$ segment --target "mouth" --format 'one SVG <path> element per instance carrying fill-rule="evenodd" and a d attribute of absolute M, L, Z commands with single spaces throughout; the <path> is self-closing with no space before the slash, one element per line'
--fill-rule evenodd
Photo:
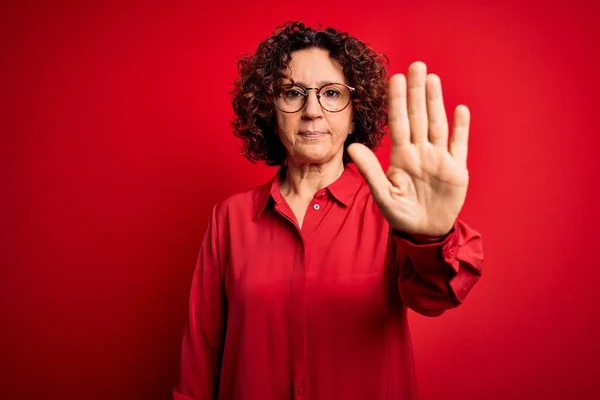
<path fill-rule="evenodd" d="M 326 133 L 321 131 L 303 131 L 298 133 L 300 134 L 298 135 L 308 138 L 316 138 L 321 137 L 326 135 Z"/>

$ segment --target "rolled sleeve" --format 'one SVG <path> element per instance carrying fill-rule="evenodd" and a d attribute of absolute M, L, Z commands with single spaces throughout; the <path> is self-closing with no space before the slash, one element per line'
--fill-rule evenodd
<path fill-rule="evenodd" d="M 407 306 L 422 314 L 432 316 L 441 315 L 445 310 L 455 307 L 463 302 L 473 287 L 482 276 L 483 254 L 481 234 L 471 228 L 461 220 L 457 220 L 451 230 L 442 240 L 431 243 L 415 243 L 404 233 L 392 230 L 391 236 L 395 250 L 395 259 L 400 269 L 399 274 L 399 283 L 400 293 Z"/>

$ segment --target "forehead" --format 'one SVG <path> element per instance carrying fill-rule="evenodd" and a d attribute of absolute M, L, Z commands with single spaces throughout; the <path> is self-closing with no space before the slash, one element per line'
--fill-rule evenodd
<path fill-rule="evenodd" d="M 291 56 L 291 60 L 288 66 L 288 77 L 292 79 L 295 83 L 301 84 L 309 86 L 332 82 L 346 83 L 342 68 L 340 64 L 329 56 L 329 51 L 321 48 L 309 48 L 292 52 Z"/>

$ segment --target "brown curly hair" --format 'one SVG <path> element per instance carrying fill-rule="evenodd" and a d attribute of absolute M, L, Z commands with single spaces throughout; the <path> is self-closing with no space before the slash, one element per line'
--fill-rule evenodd
<path fill-rule="evenodd" d="M 355 142 L 361 143 L 374 150 L 380 145 L 387 122 L 387 57 L 376 53 L 364 43 L 344 32 L 331 28 L 316 31 L 300 22 L 288 22 L 281 26 L 277 27 L 273 35 L 260 43 L 255 54 L 242 56 L 238 62 L 239 77 L 235 81 L 231 94 L 234 116 L 231 122 L 235 136 L 244 140 L 242 154 L 252 162 L 263 161 L 268 165 L 282 165 L 286 158 L 286 151 L 275 131 L 276 126 L 274 99 L 278 84 L 285 75 L 293 51 L 314 47 L 328 50 L 330 57 L 341 65 L 348 84 L 356 88 L 352 101 L 354 116 L 354 133 L 348 136 L 343 149 Z M 351 162 L 350 158 L 344 150 L 344 163 Z"/>

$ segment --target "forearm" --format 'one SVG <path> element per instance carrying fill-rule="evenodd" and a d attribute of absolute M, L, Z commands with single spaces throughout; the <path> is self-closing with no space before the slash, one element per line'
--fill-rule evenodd
<path fill-rule="evenodd" d="M 217 398 L 221 355 L 220 351 L 214 351 L 207 346 L 204 342 L 201 336 L 193 332 L 188 328 L 185 333 L 182 344 L 179 380 L 177 387 L 173 389 L 173 400 L 212 400 Z"/>
<path fill-rule="evenodd" d="M 392 231 L 391 235 L 396 251 L 396 262 L 399 269 L 399 280 L 398 285 L 401 296 L 406 306 L 423 315 L 434 316 L 441 315 L 445 310 L 456 307 L 462 303 L 475 284 L 481 277 L 483 256 L 481 235 L 462 222 L 458 220 L 449 234 L 440 238 L 410 237 L 399 232 Z"/>

